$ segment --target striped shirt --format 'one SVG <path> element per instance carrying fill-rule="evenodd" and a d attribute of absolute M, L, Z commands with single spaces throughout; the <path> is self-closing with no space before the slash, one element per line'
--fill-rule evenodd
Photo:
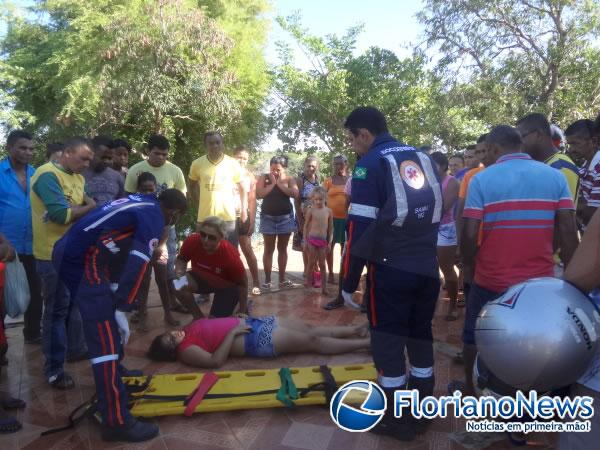
<path fill-rule="evenodd" d="M 554 263 L 553 258 L 553 247 L 554 227 L 556 212 L 562 209 L 574 210 L 574 205 L 564 174 L 540 162 L 533 161 L 526 153 L 515 153 L 501 157 L 495 164 L 473 177 L 469 187 L 463 217 L 481 220 L 483 225 L 483 239 L 476 258 L 475 273 L 475 283 L 484 288 L 497 292 L 502 292 L 512 285 L 534 277 L 552 276 Z"/>
<path fill-rule="evenodd" d="M 580 191 L 583 198 L 586 202 L 588 206 L 596 208 L 600 207 L 600 150 L 594 156 L 590 162 L 580 169 L 581 184 L 580 185 Z"/>

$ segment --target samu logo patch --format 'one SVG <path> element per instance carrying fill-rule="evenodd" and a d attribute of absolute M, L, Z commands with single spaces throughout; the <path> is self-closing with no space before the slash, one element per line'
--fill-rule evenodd
<path fill-rule="evenodd" d="M 355 167 L 352 177 L 359 180 L 365 180 L 367 176 L 367 169 L 364 167 L 357 166 L 359 167 Z"/>

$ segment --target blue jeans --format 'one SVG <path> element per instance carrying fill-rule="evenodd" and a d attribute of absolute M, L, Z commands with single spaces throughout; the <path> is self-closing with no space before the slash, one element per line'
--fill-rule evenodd
<path fill-rule="evenodd" d="M 36 260 L 36 269 L 41 281 L 44 307 L 42 322 L 42 348 L 45 358 L 44 373 L 47 378 L 64 373 L 63 365 L 67 356 L 78 356 L 87 352 L 83 331 L 82 321 L 78 308 L 72 304 L 68 288 L 58 279 L 58 274 L 50 261 Z"/>

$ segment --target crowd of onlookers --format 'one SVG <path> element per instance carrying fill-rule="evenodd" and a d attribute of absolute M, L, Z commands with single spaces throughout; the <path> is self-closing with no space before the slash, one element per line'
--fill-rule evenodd
<path fill-rule="evenodd" d="M 46 145 L 46 163 L 36 169 L 30 165 L 36 148 L 32 135 L 19 129 L 7 135 L 6 156 L 0 163 L 0 260 L 9 261 L 16 255 L 25 268 L 31 297 L 24 319 L 23 335 L 26 344 L 41 344 L 45 359 L 44 374 L 51 387 L 69 390 L 75 383 L 64 369 L 64 362 L 85 359 L 87 351 L 77 308 L 70 304 L 69 293 L 59 280 L 51 261 L 53 245 L 76 221 L 95 208 L 131 194 L 154 194 L 173 187 L 186 194 L 197 212 L 195 233 L 187 237 L 178 256 L 179 238 L 173 225 L 167 227 L 137 294 L 138 307 L 131 319 L 141 331 L 147 330 L 147 297 L 153 271 L 167 324 L 179 325 L 171 311 L 203 316 L 197 304 L 215 293 L 211 316 L 229 316 L 237 306 L 239 312 L 248 313 L 248 296 L 296 286 L 287 274 L 289 240 L 293 235 L 292 248 L 304 254 L 304 286 L 320 288 L 323 294 L 328 294 L 327 286 L 337 282 L 337 296 L 324 306 L 326 310 L 353 304 L 342 287 L 344 264 L 340 265 L 338 282 L 334 279 L 333 254 L 337 243 L 343 253 L 346 236 L 346 222 L 352 197 L 350 168 L 346 155 L 336 155 L 332 160 L 331 177 L 321 177 L 318 156 L 307 156 L 301 174 L 288 174 L 288 159 L 283 154 L 270 158 L 268 173 L 255 173 L 248 166 L 250 154 L 246 147 L 237 147 L 227 156 L 221 133 L 211 131 L 204 136 L 206 154 L 194 160 L 187 174 L 169 160 L 170 142 L 162 135 L 149 136 L 143 152 L 145 158 L 129 167 L 132 148 L 126 140 L 97 135 L 94 139 L 75 138 Z M 531 114 L 505 130 L 494 129 L 461 152 L 449 154 L 425 148 L 438 171 L 444 203 L 438 236 L 438 259 L 449 301 L 445 319 L 458 320 L 461 288 L 467 299 L 471 286 L 484 291 L 483 298 L 502 291 L 513 278 L 505 273 L 502 286 L 484 283 L 486 279 L 494 279 L 497 261 L 504 255 L 503 245 L 519 253 L 508 233 L 492 246 L 478 249 L 475 279 L 474 255 L 460 254 L 461 240 L 472 240 L 475 250 L 481 243 L 490 215 L 480 216 L 486 186 L 481 185 L 480 173 L 513 151 L 562 171 L 571 201 L 576 205 L 577 224 L 582 232 L 600 203 L 600 157 L 597 134 L 592 120 L 579 120 L 568 126 L 564 133 L 540 114 Z M 574 250 L 572 232 L 565 220 L 557 229 L 560 243 L 553 260 L 557 276 Z M 191 260 L 205 276 L 192 286 L 176 289 L 175 284 Z M 251 241 L 257 219 L 264 242 L 263 261 L 264 280 L 260 281 L 258 265 Z M 5 364 L 6 341 L 0 332 L 0 364 Z M 468 385 L 473 352 L 464 350 Z M 246 258 L 251 280 L 247 279 L 237 248 Z M 277 253 L 278 281 L 272 279 L 275 249 Z M 536 202 L 535 197 L 524 194 L 521 202 Z M 475 230 L 467 219 L 475 217 L 480 221 Z M 0 289 L 3 283 L 4 263 L 0 263 Z M 528 180 L 514 188 L 526 192 Z M 499 208 L 496 214 L 507 213 Z"/>

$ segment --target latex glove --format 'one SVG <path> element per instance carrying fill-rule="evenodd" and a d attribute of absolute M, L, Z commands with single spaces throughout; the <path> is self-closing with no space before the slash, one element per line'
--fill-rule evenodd
<path fill-rule="evenodd" d="M 115 314 L 115 319 L 119 328 L 119 331 L 121 335 L 121 341 L 123 346 L 127 344 L 130 336 L 130 332 L 129 325 L 127 318 L 124 312 L 116 309 Z"/>

